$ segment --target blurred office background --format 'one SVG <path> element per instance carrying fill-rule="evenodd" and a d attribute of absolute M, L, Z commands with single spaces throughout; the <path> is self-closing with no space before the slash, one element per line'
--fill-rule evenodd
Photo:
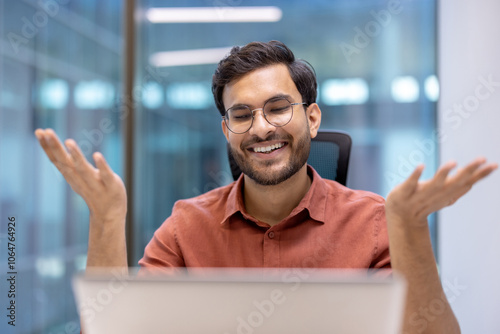
<path fill-rule="evenodd" d="M 214 105 L 210 87 L 211 77 L 217 62 L 233 45 L 243 45 L 252 41 L 282 40 L 298 57 L 308 60 L 317 72 L 319 87 L 318 101 L 323 113 L 322 129 L 340 129 L 350 133 L 354 142 L 348 187 L 369 190 L 386 196 L 392 187 L 403 180 L 417 164 L 426 163 L 425 177 L 431 176 L 438 162 L 439 144 L 437 103 L 440 92 L 438 78 L 438 3 L 434 0 L 407 1 L 319 0 L 307 1 L 292 0 L 256 1 L 236 0 L 184 1 L 136 0 L 132 24 L 135 32 L 133 64 L 125 65 L 124 45 L 132 40 L 124 28 L 127 7 L 124 1 L 70 0 L 0 0 L 0 269 L 7 266 L 7 217 L 16 216 L 17 312 L 15 332 L 6 322 L 3 313 L 0 328 L 17 333 L 77 333 L 79 324 L 71 288 L 71 277 L 85 267 L 88 229 L 88 211 L 84 202 L 71 189 L 44 155 L 32 132 L 38 127 L 52 127 L 61 138 L 75 138 L 89 158 L 92 151 L 101 151 L 115 171 L 125 179 L 125 170 L 130 167 L 132 178 L 128 181 L 133 190 L 129 250 L 131 264 L 136 265 L 153 233 L 169 214 L 176 199 L 192 197 L 231 182 L 219 114 Z M 213 18 L 208 21 L 206 12 L 202 14 L 203 23 L 194 11 L 197 7 L 212 10 Z M 124 92 L 124 79 L 132 73 L 135 79 L 128 94 Z M 8 301 L 3 281 L 0 293 L 1 310 Z M 125 124 L 132 124 L 131 142 L 125 141 Z M 133 162 L 126 166 L 126 152 L 133 152 Z M 440 248 L 432 216 L 435 247 Z M 180 6 L 189 10 L 172 14 Z"/>

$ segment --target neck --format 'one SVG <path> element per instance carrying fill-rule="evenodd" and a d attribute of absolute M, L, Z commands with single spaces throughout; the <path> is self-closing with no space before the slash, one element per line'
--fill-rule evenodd
<path fill-rule="evenodd" d="M 287 180 L 277 185 L 271 186 L 265 186 L 258 184 L 247 176 L 244 176 L 244 201 L 247 212 L 255 218 L 272 226 L 277 224 L 289 215 L 292 211 L 300 202 L 310 188 L 312 182 L 307 173 L 307 164 L 305 164 L 298 172 Z"/>

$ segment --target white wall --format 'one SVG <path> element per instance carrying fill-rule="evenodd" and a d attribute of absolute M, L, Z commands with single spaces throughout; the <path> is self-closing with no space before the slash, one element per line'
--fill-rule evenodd
<path fill-rule="evenodd" d="M 500 0 L 441 0 L 439 6 L 439 73 L 441 84 L 441 99 L 439 105 L 439 117 L 441 140 L 441 163 L 453 159 L 463 165 L 477 156 L 485 156 L 489 161 L 500 162 Z M 482 181 L 452 207 L 440 212 L 439 237 L 439 252 L 442 280 L 448 297 L 462 327 L 462 333 L 500 333 L 500 170 Z M 487 87 L 479 78 L 490 79 L 495 83 L 492 87 Z M 466 105 L 461 112 L 453 109 L 455 104 Z"/>

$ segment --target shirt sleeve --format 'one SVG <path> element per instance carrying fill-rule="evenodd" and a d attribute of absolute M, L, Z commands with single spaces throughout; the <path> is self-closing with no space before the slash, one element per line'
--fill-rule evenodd
<path fill-rule="evenodd" d="M 185 267 L 185 265 L 181 250 L 178 244 L 176 236 L 176 227 L 175 216 L 171 215 L 158 229 L 151 240 L 146 247 L 144 253 L 143 258 L 138 262 L 142 269 L 174 268 L 177 267 Z"/>
<path fill-rule="evenodd" d="M 373 253 L 373 259 L 370 268 L 377 269 L 387 269 L 391 268 L 390 256 L 389 249 L 389 239 L 388 235 L 386 218 L 385 213 L 385 205 L 381 204 L 377 209 L 377 211 L 374 228 L 375 246 Z"/>

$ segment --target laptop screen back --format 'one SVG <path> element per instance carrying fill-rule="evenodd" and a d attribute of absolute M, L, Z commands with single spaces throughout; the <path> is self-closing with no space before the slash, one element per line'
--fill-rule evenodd
<path fill-rule="evenodd" d="M 247 269 L 219 270 L 212 269 L 209 273 L 167 276 L 135 277 L 107 276 L 76 276 L 73 284 L 85 334 L 104 333 L 168 333 L 243 334 L 312 333 L 393 334 L 399 333 L 404 306 L 405 283 L 400 277 L 380 278 L 368 277 L 366 273 L 320 270 L 294 269 L 281 269 L 272 273 Z"/>

